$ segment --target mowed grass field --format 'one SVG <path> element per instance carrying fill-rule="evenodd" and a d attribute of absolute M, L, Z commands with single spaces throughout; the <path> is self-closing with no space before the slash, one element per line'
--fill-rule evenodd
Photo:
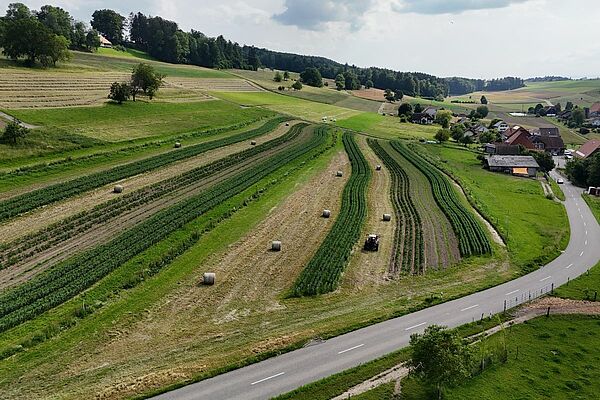
<path fill-rule="evenodd" d="M 294 83 L 292 79 L 298 79 L 300 74 L 294 73 L 290 73 L 290 80 L 279 82 L 272 81 L 276 72 L 268 69 L 262 69 L 257 71 L 239 70 L 232 70 L 231 73 L 257 83 L 259 85 L 269 90 L 278 92 L 278 93 L 310 101 L 334 105 L 359 111 L 370 112 L 376 113 L 381 105 L 382 101 L 376 101 L 355 96 L 351 93 L 355 91 L 337 91 L 334 86 L 324 86 L 320 88 L 304 85 L 302 89 L 298 91 L 288 89 Z M 283 91 L 277 90 L 279 86 L 283 86 L 287 89 Z"/>
<path fill-rule="evenodd" d="M 505 241 L 513 262 L 520 266 L 524 272 L 535 269 L 559 255 L 561 249 L 567 246 L 569 235 L 569 225 L 565 209 L 561 204 L 545 198 L 540 182 L 530 179 L 520 178 L 498 173 L 493 173 L 483 169 L 480 161 L 476 158 L 477 154 L 456 145 L 421 145 L 421 151 L 435 156 L 439 165 L 454 177 L 471 197 L 479 211 L 493 224 Z"/>
<path fill-rule="evenodd" d="M 598 366 L 600 359 L 600 318 L 595 316 L 570 315 L 566 316 L 551 315 L 550 317 L 539 317 L 496 334 L 486 339 L 485 346 L 492 351 L 500 349 L 505 339 L 508 351 L 508 363 L 493 365 L 475 378 L 467 380 L 462 384 L 447 391 L 445 398 L 449 400 L 491 399 L 551 399 L 562 400 L 598 398 L 600 391 L 600 370 Z M 416 399 L 407 395 L 406 399 Z"/>
<path fill-rule="evenodd" d="M 243 108 L 231 103 L 216 100 L 212 101 L 194 102 L 189 103 L 127 102 L 121 105 L 109 104 L 99 107 L 81 107 L 23 110 L 12 110 L 11 114 L 23 121 L 48 128 L 54 128 L 68 132 L 108 141 L 120 141 L 152 136 L 179 133 L 195 130 L 200 130 L 210 127 L 232 125 L 265 113 L 264 111 L 256 108 Z"/>

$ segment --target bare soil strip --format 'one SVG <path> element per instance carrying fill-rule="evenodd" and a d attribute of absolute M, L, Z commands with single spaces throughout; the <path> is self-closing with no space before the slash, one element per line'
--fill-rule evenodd
<path fill-rule="evenodd" d="M 115 183 L 123 184 L 126 192 L 132 192 L 141 188 L 181 174 L 198 167 L 244 150 L 249 147 L 249 143 L 245 141 L 212 150 L 171 165 L 152 171 L 109 184 L 79 196 L 56 203 L 16 218 L 0 225 L 0 242 L 5 243 L 14 241 L 21 237 L 35 232 L 63 219 L 74 215 L 115 198 L 115 195 L 112 190 Z M 289 129 L 300 121 L 292 121 L 289 128 L 282 124 L 275 130 L 253 140 L 261 144 L 284 135 Z"/>
<path fill-rule="evenodd" d="M 231 332 L 228 324 L 234 321 L 249 321 L 284 308 L 280 300 L 317 249 L 331 227 L 341 205 L 341 194 L 350 172 L 350 164 L 343 150 L 334 156 L 326 169 L 318 173 L 296 189 L 244 238 L 229 247 L 227 253 L 214 255 L 210 261 L 198 266 L 196 275 L 154 308 L 149 310 L 146 316 L 128 329 L 116 329 L 105 345 L 67 368 L 63 373 L 73 376 L 91 373 L 104 365 L 118 366 L 95 382 L 95 391 L 100 398 L 123 398 L 141 388 L 159 387 L 178 379 L 192 376 L 205 368 L 202 359 L 183 359 L 178 356 L 179 367 L 149 374 L 144 358 L 150 353 L 170 356 L 174 348 L 183 349 L 200 345 L 216 338 L 236 334 Z M 210 287 L 199 287 L 197 283 L 205 271 L 216 272 L 216 284 Z M 283 343 L 277 342 L 258 343 L 254 351 L 258 353 Z M 276 239 L 282 240 L 282 251 L 270 252 L 270 242 Z M 320 217 L 324 208 L 332 210 L 332 218 L 327 219 Z M 335 177 L 336 170 L 344 170 L 344 178 Z M 293 337 L 276 339 L 294 341 Z"/>
<path fill-rule="evenodd" d="M 306 128 L 297 139 L 265 151 L 241 163 L 223 170 L 216 174 L 200 180 L 164 196 L 158 198 L 141 206 L 129 209 L 122 213 L 116 218 L 108 219 L 95 225 L 92 229 L 63 241 L 51 248 L 40 251 L 24 261 L 11 266 L 0 271 L 0 290 L 13 286 L 27 280 L 53 265 L 77 253 L 106 242 L 119 233 L 143 221 L 158 212 L 185 199 L 193 196 L 238 173 L 251 167 L 257 163 L 291 146 L 309 139 L 311 130 Z"/>
<path fill-rule="evenodd" d="M 371 181 L 368 188 L 367 199 L 367 217 L 359 240 L 355 247 L 351 262 L 352 266 L 346 270 L 343 279 L 347 286 L 353 287 L 355 291 L 366 285 L 370 286 L 384 283 L 387 278 L 387 267 L 392 254 L 394 233 L 396 226 L 396 221 L 382 221 L 383 213 L 395 214 L 390 198 L 391 182 L 389 171 L 384 167 L 382 162 L 368 145 L 365 136 L 357 135 L 356 140 L 359 147 L 372 169 Z M 363 244 L 368 234 L 375 234 L 380 235 L 380 245 L 378 252 L 367 252 L 363 250 Z M 376 165 L 383 165 L 379 172 L 375 170 Z"/>

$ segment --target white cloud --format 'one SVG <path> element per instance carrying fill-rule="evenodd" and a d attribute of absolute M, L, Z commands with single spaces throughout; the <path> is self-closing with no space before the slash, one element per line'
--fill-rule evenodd
<path fill-rule="evenodd" d="M 373 0 L 285 0 L 285 9 L 282 13 L 273 15 L 273 19 L 285 25 L 290 25 L 309 30 L 325 30 L 328 23 L 335 22 L 342 22 L 350 26 L 351 30 L 356 32 L 360 27 L 363 14 L 372 6 Z"/>
<path fill-rule="evenodd" d="M 507 7 L 515 3 L 521 3 L 529 0 L 454 0 L 450 1 L 446 0 L 400 0 L 392 4 L 392 9 L 397 12 L 402 13 L 433 14 L 458 14 L 467 11 L 487 9 L 494 9 Z"/>

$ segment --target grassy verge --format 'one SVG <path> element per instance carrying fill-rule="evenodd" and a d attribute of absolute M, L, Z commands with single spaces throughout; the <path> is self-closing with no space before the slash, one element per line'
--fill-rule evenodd
<path fill-rule="evenodd" d="M 555 197 L 562 201 L 563 201 L 567 200 L 560 186 L 552 177 L 548 177 L 547 181 L 551 187 L 553 194 L 554 192 Z"/>
<path fill-rule="evenodd" d="M 598 263 L 586 273 L 569 282 L 568 284 L 563 285 L 555 290 L 555 295 L 559 297 L 579 300 L 596 301 L 600 301 L 599 293 L 600 291 L 600 263 Z"/>
<path fill-rule="evenodd" d="M 370 113 L 363 113 L 341 120 L 337 122 L 339 126 L 359 132 L 365 133 L 371 136 L 386 139 L 433 139 L 435 133 L 439 130 L 439 126 L 424 125 L 408 123 L 403 123 L 399 122 L 399 118 Z"/>
<path fill-rule="evenodd" d="M 563 205 L 545 198 L 539 182 L 529 179 L 520 178 L 498 173 L 493 173 L 483 169 L 475 152 L 453 145 L 422 145 L 419 150 L 430 155 L 439 166 L 459 182 L 474 205 L 494 226 L 505 241 L 512 260 L 526 272 L 533 270 L 559 255 L 561 250 L 566 247 L 569 237 L 569 226 L 566 211 Z"/>
<path fill-rule="evenodd" d="M 585 194 L 582 196 L 590 208 L 592 212 L 600 224 L 600 198 L 598 197 L 592 196 Z"/>
<path fill-rule="evenodd" d="M 287 393 L 274 398 L 274 400 L 327 400 L 342 394 L 352 387 L 357 385 L 382 372 L 408 360 L 409 356 L 408 347 L 380 358 L 323 379 L 309 384 Z"/>

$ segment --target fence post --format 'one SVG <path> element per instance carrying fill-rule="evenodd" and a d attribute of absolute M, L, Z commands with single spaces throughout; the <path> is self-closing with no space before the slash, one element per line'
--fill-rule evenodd
<path fill-rule="evenodd" d="M 552 283 L 551 288 L 551 293 L 554 294 L 554 283 Z"/>
<path fill-rule="evenodd" d="M 550 306 L 548 306 L 547 310 L 546 317 L 549 317 L 550 311 Z"/>
<path fill-rule="evenodd" d="M 568 277 L 567 286 L 569 286 L 570 281 L 570 277 Z"/>
<path fill-rule="evenodd" d="M 506 313 L 507 306 L 507 302 L 505 298 L 504 303 L 504 313 Z"/>

